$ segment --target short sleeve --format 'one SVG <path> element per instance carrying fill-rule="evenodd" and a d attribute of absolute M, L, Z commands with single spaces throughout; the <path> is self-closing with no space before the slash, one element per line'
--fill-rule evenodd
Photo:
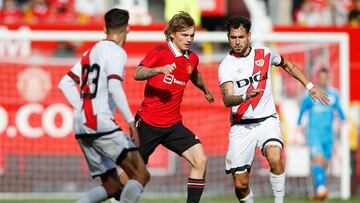
<path fill-rule="evenodd" d="M 80 83 L 81 69 L 81 64 L 80 60 L 76 63 L 75 64 L 67 74 L 70 77 L 78 84 Z"/>
<path fill-rule="evenodd" d="M 284 62 L 284 58 L 278 53 L 272 50 L 270 50 L 272 61 L 272 65 L 279 66 L 283 66 Z"/>
<path fill-rule="evenodd" d="M 220 85 L 226 82 L 233 81 L 233 79 L 232 68 L 227 66 L 224 62 L 219 65 L 218 73 L 219 85 Z"/>
<path fill-rule="evenodd" d="M 147 68 L 152 68 L 156 67 L 156 65 L 158 61 L 160 55 L 159 51 L 156 50 L 156 49 L 152 49 L 154 50 L 149 51 L 142 60 L 139 65 L 144 66 Z"/>
<path fill-rule="evenodd" d="M 127 55 L 125 51 L 121 48 L 116 47 L 116 49 L 113 49 L 109 56 L 107 63 L 107 77 L 110 78 L 114 78 L 119 79 L 122 81 L 124 79 L 125 73 L 125 65 L 127 61 Z"/>

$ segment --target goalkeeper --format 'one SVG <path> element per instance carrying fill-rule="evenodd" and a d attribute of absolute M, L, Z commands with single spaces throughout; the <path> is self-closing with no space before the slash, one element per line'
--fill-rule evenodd
<path fill-rule="evenodd" d="M 345 116 L 340 104 L 340 100 L 339 95 L 335 89 L 329 86 L 329 71 L 325 68 L 320 68 L 317 73 L 318 86 L 326 92 L 329 96 L 329 105 L 325 106 L 317 102 L 315 104 L 307 93 L 302 99 L 298 121 L 298 125 L 300 125 L 305 111 L 309 111 L 309 120 L 307 132 L 307 142 L 310 148 L 312 167 L 312 176 L 315 189 L 315 195 L 314 199 L 322 200 L 326 198 L 328 191 L 326 185 L 326 180 L 327 178 L 326 171 L 329 159 L 331 158 L 334 139 L 334 134 L 332 129 L 334 121 L 334 112 L 337 112 L 340 120 L 345 121 Z"/>

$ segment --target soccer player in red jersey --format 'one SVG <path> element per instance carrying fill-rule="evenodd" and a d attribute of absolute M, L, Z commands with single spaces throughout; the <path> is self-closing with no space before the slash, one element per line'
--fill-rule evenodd
<path fill-rule="evenodd" d="M 310 97 L 314 100 L 318 100 L 324 104 L 329 102 L 327 95 L 321 90 L 314 86 L 299 69 L 296 65 L 285 59 L 277 53 L 266 47 L 256 47 L 250 46 L 251 32 L 250 34 L 251 22 L 243 17 L 238 16 L 229 18 L 226 24 L 229 44 L 232 50 L 225 57 L 219 66 L 219 81 L 223 100 L 225 107 L 231 107 L 231 128 L 229 134 L 229 145 L 226 157 L 225 168 L 227 173 L 232 173 L 235 190 L 235 194 L 240 202 L 253 203 L 253 195 L 249 185 L 250 172 L 256 147 L 260 149 L 270 165 L 270 171 L 269 178 L 273 193 L 275 203 L 282 203 L 285 191 L 285 176 L 281 153 L 283 146 L 281 137 L 280 124 L 272 94 L 271 81 L 271 69 L 273 65 L 282 67 L 287 73 L 296 79 L 306 87 L 309 91 Z"/>
<path fill-rule="evenodd" d="M 125 76 L 124 69 L 127 59 L 127 54 L 123 48 L 129 28 L 128 25 L 129 15 L 128 11 L 120 9 L 112 9 L 105 14 L 105 23 L 106 39 L 97 43 L 91 48 L 85 52 L 80 61 L 75 64 L 68 74 L 64 76 L 59 84 L 60 88 L 69 102 L 75 108 L 74 121 L 74 128 L 75 136 L 84 154 L 92 177 L 100 177 L 102 184 L 92 188 L 75 202 L 78 203 L 93 203 L 100 202 L 112 197 L 119 199 L 121 203 L 135 203 L 143 192 L 143 188 L 149 180 L 150 176 L 139 152 L 137 147 L 139 140 L 138 135 L 138 131 L 135 125 L 135 120 L 129 108 L 126 96 L 121 84 Z M 118 108 L 129 125 L 130 131 L 130 135 L 134 141 L 130 140 L 127 134 L 122 131 L 114 121 L 114 114 L 116 107 Z M 120 166 L 126 173 L 130 177 L 125 185 L 122 185 L 118 177 L 116 165 Z M 77 85 L 80 85 L 80 93 L 78 90 Z"/>
<path fill-rule="evenodd" d="M 182 123 L 182 116 L 180 111 L 180 107 L 186 85 L 189 80 L 204 93 L 206 100 L 211 103 L 214 101 L 212 94 L 206 85 L 197 67 L 199 62 L 198 56 L 189 49 L 194 39 L 195 31 L 194 20 L 187 12 L 180 12 L 173 16 L 164 32 L 166 39 L 166 43 L 160 44 L 146 54 L 145 58 L 140 63 L 134 75 L 136 80 L 147 80 L 144 96 L 144 100 L 137 112 L 136 118 L 140 141 L 140 152 L 146 164 L 149 157 L 158 145 L 160 144 L 187 160 L 191 164 L 191 169 L 188 180 L 188 192 L 187 203 L 199 202 L 205 185 L 205 174 L 207 163 L 207 157 L 205 154 L 203 146 L 198 138 L 188 129 Z"/>

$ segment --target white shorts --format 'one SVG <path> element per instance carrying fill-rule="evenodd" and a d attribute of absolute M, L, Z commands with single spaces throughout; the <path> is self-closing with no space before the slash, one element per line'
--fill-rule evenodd
<path fill-rule="evenodd" d="M 120 155 L 124 152 L 131 150 L 135 150 L 136 148 L 135 144 L 130 140 L 127 134 L 122 131 L 115 131 L 114 133 L 108 134 L 95 139 L 88 139 L 86 138 L 78 139 L 81 148 L 87 161 L 91 176 L 94 177 L 104 174 L 108 171 L 116 168 L 116 162 Z"/>
<path fill-rule="evenodd" d="M 227 174 L 231 173 L 240 172 L 250 171 L 251 166 L 254 158 L 256 147 L 258 147 L 262 152 L 265 156 L 265 146 L 270 145 L 276 145 L 282 148 L 282 143 L 279 118 L 273 117 L 268 117 L 265 121 L 257 123 L 251 124 L 238 125 L 234 125 L 230 128 L 229 137 L 229 145 L 228 150 L 226 156 L 225 165 L 225 169 Z"/>

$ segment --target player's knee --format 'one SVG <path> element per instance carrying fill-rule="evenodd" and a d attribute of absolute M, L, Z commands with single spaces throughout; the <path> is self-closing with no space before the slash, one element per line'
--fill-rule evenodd
<path fill-rule="evenodd" d="M 247 190 L 249 186 L 249 181 L 244 179 L 234 179 L 234 185 L 236 190 L 241 191 L 247 191 Z"/>
<path fill-rule="evenodd" d="M 194 167 L 198 169 L 203 170 L 205 171 L 207 166 L 208 158 L 204 153 L 203 155 L 199 156 L 195 159 L 195 164 L 194 164 L 195 166 Z"/>
<path fill-rule="evenodd" d="M 139 169 L 135 171 L 134 172 L 131 178 L 131 179 L 135 179 L 136 180 L 141 184 L 144 186 L 150 181 L 150 174 L 146 168 L 142 168 L 140 169 Z"/>
<path fill-rule="evenodd" d="M 141 174 L 140 181 L 139 181 L 144 187 L 150 180 L 150 176 L 151 178 L 150 174 L 146 168 L 145 169 Z"/>

